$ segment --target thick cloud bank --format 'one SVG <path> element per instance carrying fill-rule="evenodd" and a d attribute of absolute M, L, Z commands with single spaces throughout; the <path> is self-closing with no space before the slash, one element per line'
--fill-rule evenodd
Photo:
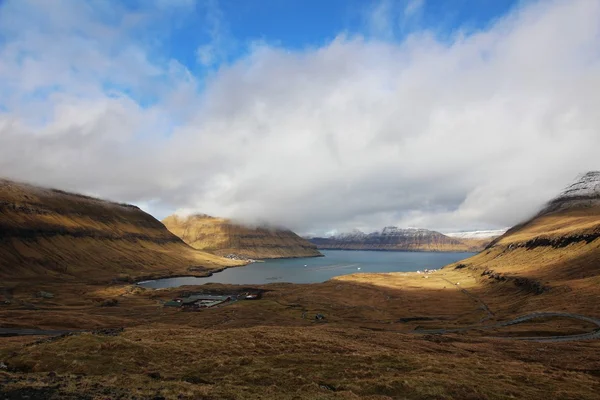
<path fill-rule="evenodd" d="M 245 56 L 200 78 L 174 59 L 157 58 L 152 43 L 139 39 L 139 29 L 157 24 L 152 13 L 101 8 L 104 2 L 38 2 L 35 7 L 23 1 L 6 2 L 0 11 L 0 174 L 12 178 L 137 203 L 161 218 L 172 212 L 196 212 L 285 225 L 305 234 L 353 228 L 370 229 L 393 224 L 447 230 L 506 227 L 529 215 L 581 172 L 600 168 L 600 1 L 574 0 L 528 3 L 482 31 L 442 38 L 427 31 L 416 31 L 401 42 L 369 39 L 343 33 L 322 47 L 291 51 L 266 44 L 253 44 Z M 181 12 L 166 6 L 161 15 Z"/>

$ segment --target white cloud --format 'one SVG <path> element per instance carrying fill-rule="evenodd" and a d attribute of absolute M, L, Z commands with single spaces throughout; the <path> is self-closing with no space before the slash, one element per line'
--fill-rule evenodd
<path fill-rule="evenodd" d="M 204 29 L 209 37 L 209 41 L 199 46 L 196 51 L 197 62 L 206 67 L 211 67 L 225 61 L 228 55 L 235 46 L 235 42 L 229 33 L 229 29 L 220 8 L 218 0 L 209 0 L 203 3 L 205 14 L 205 20 Z"/>
<path fill-rule="evenodd" d="M 210 44 L 206 44 L 201 46 L 197 50 L 197 56 L 198 60 L 202 65 L 206 66 L 210 66 L 214 64 L 216 60 L 214 45 Z"/>
<path fill-rule="evenodd" d="M 0 14 L 0 35 L 11 28 L 3 23 L 10 19 L 22 22 L 0 49 L 0 89 L 9 94 L 0 105 L 0 171 L 7 176 L 147 205 L 161 217 L 177 209 L 284 224 L 301 232 L 377 228 L 392 224 L 454 230 L 506 227 L 527 216 L 582 171 L 599 168 L 597 150 L 600 146 L 600 55 L 600 3 L 582 0 L 531 3 L 485 30 L 440 43 L 429 32 L 415 32 L 400 44 L 342 36 L 320 48 L 294 52 L 266 45 L 256 46 L 247 57 L 214 72 L 199 93 L 196 78 L 179 62 L 157 63 L 149 50 L 125 35 L 136 26 L 131 15 L 112 25 L 95 20 L 94 13 L 79 11 L 75 19 L 68 7 L 60 9 L 73 26 L 51 24 L 36 31 L 10 2 Z M 136 100 L 148 94 L 160 99 L 151 107 Z M 53 88 L 49 96 L 39 94 L 42 88 Z M 109 79 L 116 84 L 109 91 L 104 83 Z"/>
<path fill-rule="evenodd" d="M 425 0 L 409 0 L 406 5 L 404 9 L 404 16 L 409 17 L 413 16 L 419 12 L 421 11 L 424 6 L 425 2 Z"/>
<path fill-rule="evenodd" d="M 395 13 L 394 6 L 390 0 L 380 0 L 379 2 L 375 3 L 373 7 L 367 10 L 367 22 L 372 34 L 377 37 L 384 38 L 392 38 L 394 34 L 394 19 L 393 17 Z"/>
<path fill-rule="evenodd" d="M 411 32 L 418 31 L 421 20 L 421 16 L 425 5 L 425 0 L 404 0 L 400 1 L 384 0 L 378 0 L 377 2 L 371 3 L 364 10 L 364 14 L 366 25 L 368 35 L 376 39 L 390 41 L 400 36 L 404 36 Z"/>

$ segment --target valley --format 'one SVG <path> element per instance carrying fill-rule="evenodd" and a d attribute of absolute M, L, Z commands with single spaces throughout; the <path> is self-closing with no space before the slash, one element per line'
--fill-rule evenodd
<path fill-rule="evenodd" d="M 358 0 L 312 1 L 254 0 L 0 0 L 0 400 L 600 400 L 600 0 Z"/>
<path fill-rule="evenodd" d="M 4 226 L 35 227 L 26 239 L 23 234 L 2 237 L 2 251 L 25 261 L 3 264 L 0 294 L 0 326 L 6 333 L 0 340 L 0 392 L 5 398 L 76 399 L 131 398 L 235 399 L 240 398 L 288 399 L 455 399 L 557 398 L 566 399 L 596 399 L 600 388 L 600 358 L 598 289 L 600 257 L 600 195 L 594 191 L 578 197 L 560 195 L 533 218 L 512 228 L 476 255 L 428 272 L 355 273 L 336 277 L 322 283 L 218 284 L 159 289 L 148 289 L 123 281 L 107 279 L 125 272 L 130 276 L 177 273 L 178 269 L 155 268 L 130 254 L 119 236 L 92 235 L 86 240 L 101 241 L 106 268 L 95 274 L 74 261 L 86 258 L 78 236 L 60 228 L 62 245 L 48 244 L 41 213 L 22 212 L 21 199 L 34 194 L 20 187 L 19 198 L 3 208 Z M 204 257 L 201 274 L 231 261 L 193 249 L 135 210 L 131 215 L 122 210 L 110 220 L 103 217 L 103 229 L 117 234 L 113 225 L 130 232 L 139 221 L 156 236 L 161 235 L 160 245 L 177 245 L 180 250 L 147 245 L 163 257 L 173 256 L 173 266 L 183 257 Z M 167 301 L 198 292 L 214 295 L 261 291 L 260 300 L 239 301 L 191 312 L 164 306 Z M 36 259 L 25 258 L 22 242 L 31 248 L 50 248 L 58 266 L 47 273 Z M 99 224 L 82 211 L 77 219 L 51 218 L 74 226 Z M 82 199 L 73 204 L 95 211 L 97 200 Z M 125 255 L 130 263 L 121 271 L 115 255 Z M 61 261 L 82 269 L 60 269 Z M 40 204 L 40 197 L 28 198 L 28 204 Z M 135 240 L 143 244 L 151 240 L 137 236 Z M 186 269 L 193 258 L 185 258 Z"/>

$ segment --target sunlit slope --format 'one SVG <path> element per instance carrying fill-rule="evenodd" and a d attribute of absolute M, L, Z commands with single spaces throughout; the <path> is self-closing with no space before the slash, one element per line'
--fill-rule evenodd
<path fill-rule="evenodd" d="M 444 268 L 447 274 L 457 281 L 473 277 L 479 282 L 479 289 L 474 289 L 491 304 L 493 309 L 519 312 L 545 310 L 562 310 L 600 316 L 600 304 L 597 300 L 600 293 L 600 185 L 594 184 L 600 181 L 600 174 L 592 173 L 585 175 L 568 188 L 531 219 L 514 227 L 490 244 L 487 249 L 468 259 Z M 585 186 L 588 190 L 572 192 L 572 187 Z M 580 185 L 582 179 L 588 185 Z"/>
<path fill-rule="evenodd" d="M 192 249 L 170 232 L 156 219 L 132 205 L 115 203 L 52 189 L 47 189 L 0 179 L 0 276 L 7 278 L 46 278 L 111 279 L 115 278 L 132 279 L 139 277 L 191 273 L 201 273 L 206 270 L 222 267 L 233 262 Z"/>
<path fill-rule="evenodd" d="M 531 219 L 512 228 L 492 243 L 486 250 L 469 261 L 499 271 L 528 274 L 533 277 L 552 279 L 576 279 L 600 275 L 600 173 L 591 172 L 581 177 L 554 199 L 549 202 L 544 209 Z"/>
<path fill-rule="evenodd" d="M 522 225 L 514 228 L 498 239 L 484 251 L 469 260 L 468 263 L 499 272 L 523 274 L 540 279 L 576 279 L 600 275 L 600 206 L 585 209 L 565 210 L 541 215 Z"/>
<path fill-rule="evenodd" d="M 220 255 L 236 254 L 240 256 L 259 259 L 321 256 L 319 252 L 313 244 L 302 238 L 290 230 L 265 227 L 252 227 L 234 223 L 230 220 L 202 215 L 196 215 L 184 218 L 173 215 L 162 220 L 166 227 L 173 233 L 181 238 L 191 246 L 197 249 Z"/>

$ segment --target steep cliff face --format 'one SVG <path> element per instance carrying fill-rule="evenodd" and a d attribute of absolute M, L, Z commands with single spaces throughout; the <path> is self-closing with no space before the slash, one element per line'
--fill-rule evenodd
<path fill-rule="evenodd" d="M 13 278 L 112 279 L 116 278 L 131 279 L 138 277 L 198 273 L 236 263 L 213 255 L 194 250 L 170 232 L 156 219 L 132 205 L 114 203 L 76 194 L 4 180 L 0 180 L 0 276 Z"/>
<path fill-rule="evenodd" d="M 257 259 L 286 258 L 321 256 L 316 246 L 289 230 L 265 227 L 254 227 L 237 224 L 227 219 L 210 217 L 205 215 L 196 215 L 184 218 L 173 215 L 164 219 L 163 222 L 169 230 L 194 248 L 223 256 L 232 254 L 243 257 Z"/>
<path fill-rule="evenodd" d="M 483 243 L 479 240 L 475 240 L 452 238 L 435 231 L 423 229 L 400 229 L 396 227 L 387 227 L 380 231 L 369 233 L 364 233 L 358 230 L 325 238 L 311 238 L 310 241 L 315 244 L 320 249 L 367 250 L 386 250 L 409 251 L 478 251 L 485 247 Z"/>

